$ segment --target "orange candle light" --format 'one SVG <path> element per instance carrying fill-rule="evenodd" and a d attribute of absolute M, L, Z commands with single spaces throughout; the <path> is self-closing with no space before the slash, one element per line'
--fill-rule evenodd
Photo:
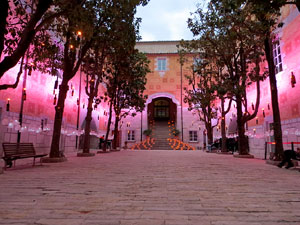
<path fill-rule="evenodd" d="M 10 98 L 7 99 L 6 111 L 9 111 L 10 109 Z"/>
<path fill-rule="evenodd" d="M 23 88 L 23 92 L 22 97 L 23 101 L 26 101 L 26 88 Z"/>

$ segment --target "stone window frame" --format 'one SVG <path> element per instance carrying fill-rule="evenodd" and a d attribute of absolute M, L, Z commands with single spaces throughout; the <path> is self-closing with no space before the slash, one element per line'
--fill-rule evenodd
<path fill-rule="evenodd" d="M 135 141 L 135 130 L 128 130 L 127 133 L 127 139 L 126 137 L 127 141 Z"/>
<path fill-rule="evenodd" d="M 156 69 L 157 71 L 161 71 L 164 72 L 168 70 L 168 61 L 167 57 L 158 57 L 156 60 Z M 165 61 L 164 62 L 164 63 L 161 62 Z"/>
<path fill-rule="evenodd" d="M 198 142 L 198 131 L 196 130 L 189 130 L 189 142 Z"/>
<path fill-rule="evenodd" d="M 272 44 L 273 44 L 273 58 L 275 69 L 275 74 L 277 74 L 281 72 L 282 70 L 283 72 L 283 68 L 282 53 L 281 48 L 280 41 L 281 40 L 278 39 L 274 40 Z"/>

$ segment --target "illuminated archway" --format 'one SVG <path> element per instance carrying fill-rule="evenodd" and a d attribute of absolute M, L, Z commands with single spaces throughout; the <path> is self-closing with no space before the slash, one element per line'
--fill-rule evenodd
<path fill-rule="evenodd" d="M 156 93 L 148 96 L 148 98 L 146 102 L 147 105 L 152 102 L 152 100 L 157 98 L 164 97 L 171 99 L 172 99 L 172 102 L 176 104 L 178 106 L 180 105 L 179 101 L 175 98 L 175 96 L 169 93 L 163 92 L 161 93 Z"/>
<path fill-rule="evenodd" d="M 147 119 L 148 123 L 151 123 L 151 121 L 171 121 L 176 124 L 177 118 L 177 112 L 178 102 L 173 95 L 166 93 L 159 93 L 150 96 L 147 101 Z"/>

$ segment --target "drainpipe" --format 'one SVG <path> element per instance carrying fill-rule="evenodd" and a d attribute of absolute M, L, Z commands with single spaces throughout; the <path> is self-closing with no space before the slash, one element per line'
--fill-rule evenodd
<path fill-rule="evenodd" d="M 181 104 L 180 102 L 181 106 L 181 132 L 182 138 L 181 136 L 182 141 L 184 141 L 183 138 L 183 98 L 182 94 L 183 86 L 183 74 L 181 73 L 183 73 L 182 69 L 183 71 L 182 65 L 183 67 L 183 62 L 180 62 L 180 67 L 181 83 L 181 93 L 180 95 L 181 99 L 180 97 Z"/>
<path fill-rule="evenodd" d="M 141 130 L 140 141 L 142 142 L 143 135 L 142 130 L 143 132 L 143 122 L 142 115 L 143 117 L 143 113 L 141 110 Z"/>

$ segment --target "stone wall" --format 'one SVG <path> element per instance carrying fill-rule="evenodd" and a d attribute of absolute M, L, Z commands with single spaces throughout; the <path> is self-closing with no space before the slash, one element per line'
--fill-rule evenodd
<path fill-rule="evenodd" d="M 52 139 L 53 120 L 51 120 L 45 117 L 34 117 L 25 115 L 23 118 L 23 122 L 22 127 L 26 129 L 22 129 L 20 142 L 30 142 L 34 144 L 35 149 L 37 153 L 49 153 Z M 17 142 L 18 132 L 18 124 L 17 122 L 20 114 L 12 112 L 2 112 L 1 118 L 0 131 L 0 145 L 1 143 L 0 151 L 0 155 L 2 155 L 2 142 L 10 142 L 12 143 Z M 65 153 L 68 153 L 76 151 L 76 136 L 65 133 L 61 135 L 60 146 L 60 150 Z M 73 130 L 75 129 L 75 127 L 64 122 L 62 127 L 64 131 Z M 43 131 L 41 128 L 41 122 L 43 119 Z M 9 124 L 5 124 L 7 120 Z M 6 121 L 3 119 L 5 117 Z"/>
<path fill-rule="evenodd" d="M 251 129 L 249 139 L 250 153 L 254 155 L 256 157 L 254 158 L 259 158 L 264 159 L 265 155 L 265 142 L 270 142 L 274 141 L 273 137 L 272 136 L 272 131 L 271 133 L 264 127 L 260 125 L 260 126 L 251 127 Z M 300 142 L 300 118 L 296 118 L 289 120 L 285 120 L 281 122 L 282 127 L 282 131 L 283 141 L 284 145 L 283 146 L 285 150 L 290 149 L 292 148 L 291 144 L 286 144 L 284 143 L 296 142 Z M 274 151 L 274 145 L 272 145 L 268 144 L 267 151 L 267 159 L 269 156 L 270 151 Z M 295 149 L 300 146 L 300 144 L 294 144 L 294 149 Z M 253 129 L 256 129 L 256 134 L 253 133 Z"/>

